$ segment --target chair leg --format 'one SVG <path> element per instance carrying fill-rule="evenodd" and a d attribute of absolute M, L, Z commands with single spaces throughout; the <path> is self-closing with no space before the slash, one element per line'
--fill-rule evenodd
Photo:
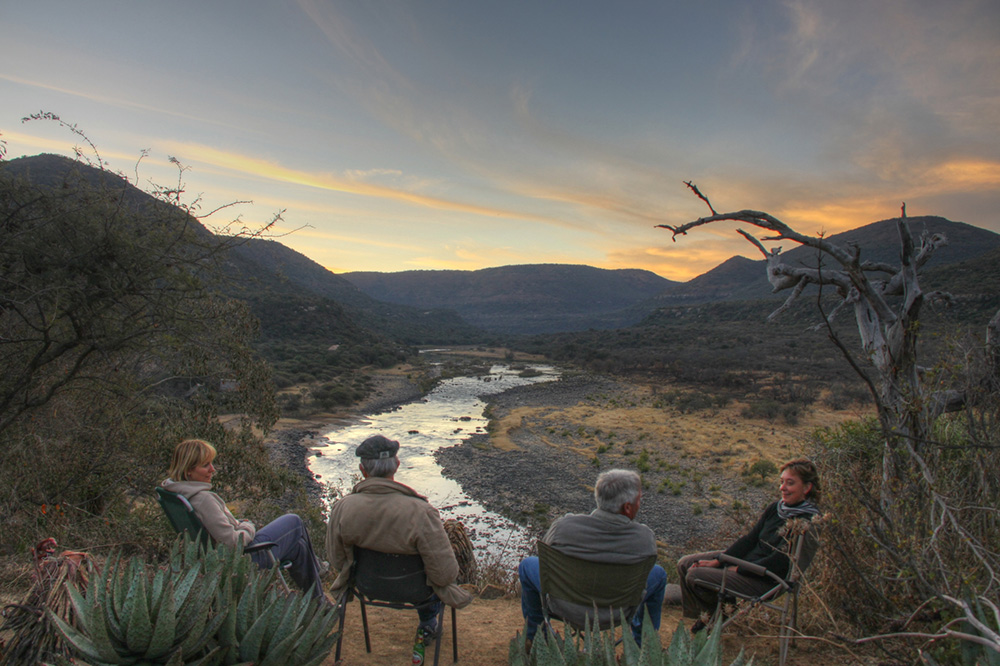
<path fill-rule="evenodd" d="M 788 655 L 790 644 L 796 628 L 797 602 L 797 595 L 794 590 L 786 594 L 784 608 L 781 617 L 781 621 L 779 631 L 779 666 L 785 666 Z"/>
<path fill-rule="evenodd" d="M 456 609 L 452 606 L 451 611 L 452 639 L 453 647 L 453 662 L 458 663 L 458 651 L 456 613 Z"/>
<path fill-rule="evenodd" d="M 283 568 L 282 563 L 277 560 L 274 554 L 273 547 L 267 550 L 267 552 L 270 559 L 272 568 L 276 570 L 279 579 L 287 594 L 290 593 L 291 590 L 283 574 Z"/>
<path fill-rule="evenodd" d="M 444 618 L 444 611 L 445 605 L 443 602 L 439 602 L 440 606 L 437 617 L 438 629 L 434 652 L 434 666 L 438 666 L 439 662 L 440 651 L 444 630 L 443 622 Z"/>
<path fill-rule="evenodd" d="M 341 607 L 340 605 L 339 633 L 336 648 L 334 664 L 339 664 L 340 660 L 346 615 L 347 606 L 349 601 L 349 595 L 345 594 L 340 601 Z"/>
<path fill-rule="evenodd" d="M 364 598 L 359 596 L 359 601 L 361 605 L 361 610 L 363 625 L 366 648 L 367 653 L 371 653 L 371 646 L 369 630 L 367 619 L 366 606 Z"/>

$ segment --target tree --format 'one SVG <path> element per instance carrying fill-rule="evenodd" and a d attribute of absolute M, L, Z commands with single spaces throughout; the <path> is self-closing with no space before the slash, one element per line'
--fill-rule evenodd
<path fill-rule="evenodd" d="M 203 436 L 232 452 L 229 478 L 265 493 L 274 478 L 262 449 L 249 456 L 247 448 L 262 447 L 251 429 L 269 430 L 278 416 L 269 367 L 250 346 L 259 326 L 244 303 L 226 298 L 217 291 L 219 268 L 231 247 L 259 231 L 218 236 L 206 230 L 178 200 L 182 187 L 156 189 L 156 197 L 140 191 L 97 159 L 95 166 L 50 155 L 0 165 L 0 380 L 0 453 L 3 457 L 0 505 L 10 527 L 0 549 L 29 542 L 40 532 L 50 537 L 56 520 L 78 536 L 83 523 L 127 529 L 138 516 L 128 506 L 161 479 L 173 444 L 182 437 Z M 224 411 L 243 415 L 239 432 L 225 432 L 216 417 Z"/>
<path fill-rule="evenodd" d="M 997 430 L 993 427 L 985 441 L 968 439 L 958 447 L 935 436 L 935 426 L 943 414 L 968 407 L 970 418 L 989 416 L 995 426 L 997 380 L 1000 367 L 1000 311 L 989 322 L 983 346 L 968 353 L 986 360 L 980 364 L 964 364 L 959 372 L 932 371 L 918 363 L 921 307 L 930 299 L 949 299 L 947 294 L 922 292 L 918 272 L 948 240 L 941 234 L 913 237 L 907 221 L 905 207 L 896 222 L 900 244 L 899 265 L 865 261 L 860 246 L 834 244 L 821 236 L 803 235 L 768 213 L 752 210 L 719 213 L 692 182 L 687 186 L 706 204 L 712 214 L 679 226 L 658 225 L 672 232 L 674 240 L 697 227 L 724 221 L 742 221 L 775 235 L 759 239 L 742 229 L 736 230 L 765 256 L 767 277 L 775 292 L 790 290 L 790 296 L 767 320 L 773 321 L 799 298 L 810 284 L 818 286 L 821 321 L 835 343 L 868 386 L 876 406 L 881 432 L 880 486 L 874 502 L 864 506 L 869 521 L 861 527 L 869 546 L 887 554 L 892 571 L 879 572 L 886 580 L 909 588 L 918 600 L 937 599 L 959 613 L 961 619 L 978 630 L 979 640 L 1000 652 L 1000 633 L 983 623 L 982 607 L 998 608 L 986 595 L 994 595 L 1000 580 L 996 507 L 999 497 L 994 482 L 984 478 L 978 485 L 951 476 L 985 453 L 995 458 Z M 860 337 L 859 360 L 834 333 L 831 321 L 844 308 L 852 308 Z M 768 251 L 762 242 L 789 240 L 816 250 L 816 265 L 789 265 L 783 261 L 780 247 Z M 838 302 L 828 312 L 824 308 L 823 289 L 834 290 Z M 947 624 L 943 635 L 960 635 Z"/>

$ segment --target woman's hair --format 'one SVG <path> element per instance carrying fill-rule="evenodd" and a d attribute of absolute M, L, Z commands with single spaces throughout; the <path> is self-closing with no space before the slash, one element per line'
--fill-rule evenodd
<path fill-rule="evenodd" d="M 641 479 L 636 471 L 620 469 L 611 469 L 599 475 L 595 484 L 594 496 L 598 508 L 613 513 L 619 513 L 623 504 L 635 502 L 641 491 Z"/>
<path fill-rule="evenodd" d="M 368 477 L 374 477 L 387 478 L 394 475 L 400 464 L 397 456 L 383 458 L 361 458 L 360 463 Z"/>
<path fill-rule="evenodd" d="M 806 496 L 807 499 L 815 503 L 819 502 L 821 494 L 821 489 L 818 471 L 814 463 L 810 460 L 806 458 L 797 458 L 787 462 L 780 468 L 780 472 L 784 472 L 787 469 L 793 471 L 800 479 L 803 483 L 807 483 L 812 485 L 810 492 Z"/>
<path fill-rule="evenodd" d="M 175 481 L 186 481 L 188 472 L 195 467 L 211 462 L 216 456 L 216 450 L 212 444 L 200 439 L 189 439 L 181 442 L 175 447 L 168 472 L 168 477 Z"/>

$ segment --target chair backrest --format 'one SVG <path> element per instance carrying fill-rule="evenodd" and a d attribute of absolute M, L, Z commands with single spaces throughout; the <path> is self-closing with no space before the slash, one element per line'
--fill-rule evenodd
<path fill-rule="evenodd" d="M 167 490 L 161 487 L 156 487 L 158 501 L 172 526 L 177 533 L 187 532 L 192 539 L 199 539 L 203 545 L 208 545 L 210 541 L 210 535 L 203 527 L 188 499 L 182 495 Z"/>
<path fill-rule="evenodd" d="M 353 546 L 354 563 L 353 570 L 354 587 L 366 600 L 418 606 L 428 602 L 434 591 L 426 582 L 426 575 L 422 558 L 417 554 L 392 554 Z"/>
<path fill-rule="evenodd" d="M 789 581 L 795 581 L 808 569 L 817 552 L 819 544 L 818 536 L 819 526 L 808 524 L 805 529 L 794 536 L 789 545 L 789 553 L 790 565 L 788 576 Z"/>
<path fill-rule="evenodd" d="M 539 540 L 538 544 L 541 594 L 544 608 L 555 615 L 575 625 L 582 626 L 581 613 L 596 608 L 604 611 L 601 624 L 618 622 L 617 614 L 623 610 L 627 618 L 641 603 L 647 579 L 656 559 L 655 554 L 633 564 L 598 562 L 585 560 L 568 555 Z"/>

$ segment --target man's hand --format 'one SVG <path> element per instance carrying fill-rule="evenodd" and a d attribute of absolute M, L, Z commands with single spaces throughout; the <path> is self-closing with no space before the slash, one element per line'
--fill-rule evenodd
<path fill-rule="evenodd" d="M 717 559 L 713 559 L 709 560 L 700 560 L 695 562 L 691 567 L 692 568 L 702 567 L 719 568 L 720 566 L 720 561 Z"/>

